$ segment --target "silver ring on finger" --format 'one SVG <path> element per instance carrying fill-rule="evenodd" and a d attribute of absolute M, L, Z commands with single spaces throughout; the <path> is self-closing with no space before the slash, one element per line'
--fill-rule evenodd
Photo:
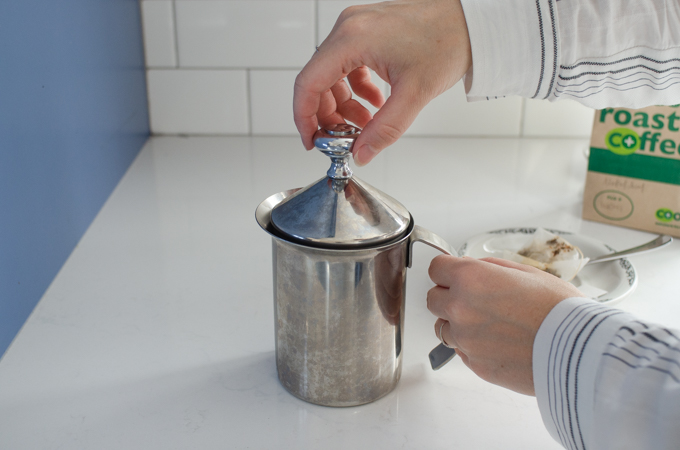
<path fill-rule="evenodd" d="M 440 326 L 439 332 L 439 336 L 438 336 L 441 342 L 445 347 L 450 348 L 454 348 L 450 346 L 444 341 L 443 334 L 442 335 L 443 330 L 443 326 L 448 322 L 442 322 L 442 324 Z"/>

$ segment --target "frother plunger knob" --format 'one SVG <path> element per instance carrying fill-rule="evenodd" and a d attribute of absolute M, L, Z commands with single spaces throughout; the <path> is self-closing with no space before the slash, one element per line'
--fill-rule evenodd
<path fill-rule="evenodd" d="M 323 128 L 317 131 L 314 137 L 314 143 L 316 148 L 331 158 L 332 162 L 331 166 L 327 173 L 328 177 L 332 179 L 348 179 L 352 177 L 352 172 L 348 164 L 352 148 L 356 139 L 361 132 L 360 128 L 347 124 L 339 124 Z"/>

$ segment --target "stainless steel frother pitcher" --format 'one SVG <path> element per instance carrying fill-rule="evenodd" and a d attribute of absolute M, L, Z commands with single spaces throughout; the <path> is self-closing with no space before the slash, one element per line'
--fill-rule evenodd
<path fill-rule="evenodd" d="M 361 130 L 350 125 L 342 124 L 319 130 L 315 136 L 315 146 L 332 159 L 332 165 L 324 177 L 304 188 L 284 191 L 270 196 L 257 207 L 256 216 L 259 225 L 272 236 L 273 281 L 275 314 L 276 358 L 279 381 L 292 394 L 308 402 L 329 406 L 352 406 L 371 402 L 385 396 L 396 387 L 401 374 L 405 295 L 406 269 L 411 266 L 412 244 L 420 241 L 449 254 L 456 254 L 452 247 L 437 235 L 415 224 L 409 212 L 399 202 L 354 176 L 348 164 L 353 143 Z M 448 351 L 448 360 L 454 354 Z"/>

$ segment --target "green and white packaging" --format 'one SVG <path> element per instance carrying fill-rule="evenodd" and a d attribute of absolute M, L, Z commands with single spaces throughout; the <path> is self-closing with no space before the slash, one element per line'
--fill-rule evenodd
<path fill-rule="evenodd" d="M 600 222 L 680 237 L 680 107 L 676 106 L 658 106 L 635 110 L 620 108 L 608 108 L 596 111 L 591 139 L 588 169 L 584 194 L 583 218 Z"/>

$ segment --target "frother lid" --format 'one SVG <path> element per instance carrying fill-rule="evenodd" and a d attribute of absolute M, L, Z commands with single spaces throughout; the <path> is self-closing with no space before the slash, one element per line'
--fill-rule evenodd
<path fill-rule="evenodd" d="M 393 240 L 405 234 L 410 224 L 410 215 L 407 209 L 393 198 L 355 177 L 348 165 L 352 147 L 361 130 L 350 125 L 342 124 L 319 130 L 314 139 L 316 148 L 331 158 L 332 164 L 326 176 L 295 193 L 274 207 L 271 214 L 272 225 L 287 238 L 306 245 L 330 248 L 360 248 L 373 246 Z"/>

